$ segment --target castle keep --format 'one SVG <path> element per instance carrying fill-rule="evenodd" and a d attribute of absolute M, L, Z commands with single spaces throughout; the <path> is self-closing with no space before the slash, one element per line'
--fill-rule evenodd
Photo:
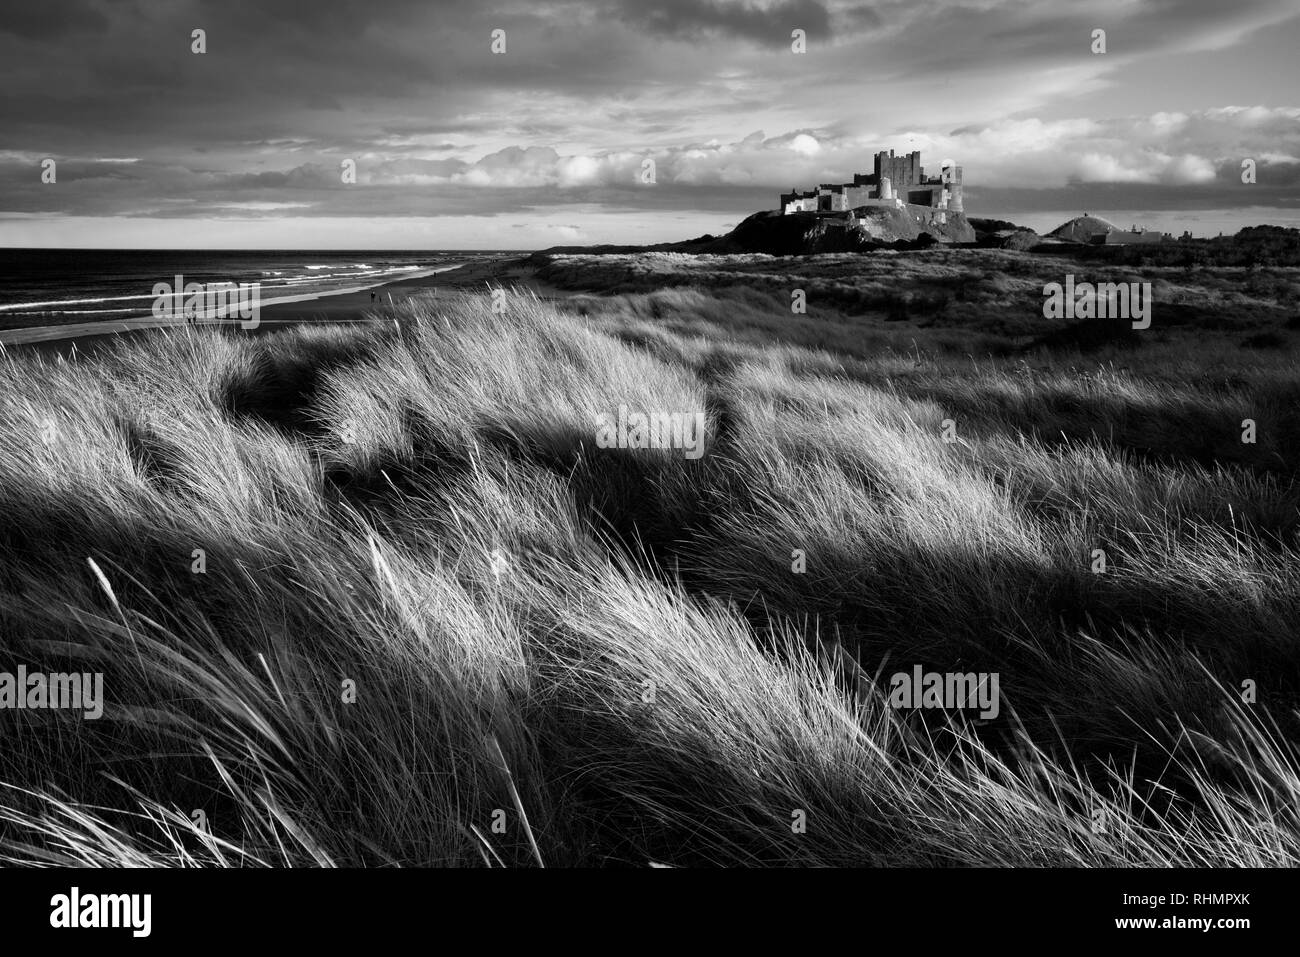
<path fill-rule="evenodd" d="M 863 207 L 881 206 L 905 209 L 921 222 L 946 222 L 948 212 L 963 213 L 962 186 L 962 166 L 944 165 L 939 177 L 925 177 L 918 150 L 898 157 L 892 151 L 875 153 L 873 173 L 856 173 L 852 183 L 820 185 L 816 190 L 795 191 L 780 196 L 780 210 L 785 214 L 801 212 L 850 213 Z"/>

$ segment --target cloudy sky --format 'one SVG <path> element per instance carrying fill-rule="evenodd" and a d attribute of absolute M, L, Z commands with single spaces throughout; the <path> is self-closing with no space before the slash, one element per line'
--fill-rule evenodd
<path fill-rule="evenodd" d="M 1203 236 L 1261 222 L 1300 226 L 1300 5 L 1293 0 L 916 0 L 862 3 L 855 0 L 365 0 L 40 0 L 0 5 L 0 245 L 271 248 L 536 248 L 562 243 L 644 243 L 722 232 L 756 209 L 775 207 L 781 190 L 849 179 L 870 166 L 875 149 L 919 150 L 929 171 L 949 156 L 964 166 L 966 211 L 1047 229 L 1082 211 Z M 1257 184 L 1240 182 L 1245 157 L 1257 162 Z M 206 54 L 192 53 L 194 29 L 206 32 Z M 1092 52 L 1094 29 L 1106 30 L 1106 53 Z M 45 159 L 55 159 L 56 183 L 41 183 Z M 793 30 L 807 33 L 806 53 L 792 52 Z M 356 183 L 343 183 L 344 160 L 355 162 Z M 646 159 L 654 161 L 654 183 L 641 182 Z M 496 30 L 504 31 L 505 53 L 491 51 Z"/>

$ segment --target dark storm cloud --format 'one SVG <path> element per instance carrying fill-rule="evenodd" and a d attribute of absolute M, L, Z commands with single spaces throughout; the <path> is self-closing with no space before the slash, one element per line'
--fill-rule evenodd
<path fill-rule="evenodd" d="M 772 47 L 784 47 L 790 45 L 792 29 L 803 29 L 809 38 L 822 39 L 830 34 L 830 16 L 825 6 L 816 0 L 790 0 L 766 6 L 748 2 L 724 3 L 713 0 L 660 0 L 652 4 L 640 0 L 623 0 L 620 13 L 627 21 L 661 35 L 689 39 L 702 39 L 706 37 L 739 37 Z"/>
<path fill-rule="evenodd" d="M 652 94 L 657 75 L 682 70 L 660 61 L 644 41 L 614 17 L 574 19 L 562 8 L 495 8 L 478 3 L 363 3 L 333 0 L 305 7 L 296 1 L 249 4 L 213 3 L 106 7 L 114 16 L 109 20 L 96 4 L 58 0 L 48 7 L 68 29 L 60 33 L 48 29 L 34 37 L 0 34 L 0 115 L 9 143 L 46 152 L 138 149 L 176 152 L 250 140 L 296 137 L 356 150 L 399 122 L 419 132 L 500 131 L 508 125 L 528 137 L 563 136 L 568 122 L 542 114 L 502 115 L 501 104 L 517 91 L 529 97 L 580 97 L 621 91 L 627 103 Z M 492 57 L 489 46 L 492 29 L 507 29 L 510 54 Z M 190 33 L 197 27 L 207 32 L 207 54 L 192 55 Z"/>
<path fill-rule="evenodd" d="M 881 8 L 889 6 L 885 4 L 870 5 L 860 4 L 839 9 L 836 14 L 837 26 L 843 28 L 846 32 L 855 33 L 860 31 L 877 29 L 886 24 L 886 17 Z"/>
<path fill-rule="evenodd" d="M 1122 209 L 1156 212 L 1188 212 L 1218 210 L 1283 209 L 1300 210 L 1300 197 L 1293 187 L 1262 186 L 1257 190 L 1245 191 L 1228 183 L 1190 192 L 1170 187 L 1153 187 L 1135 184 L 1075 184 L 1061 188 L 1036 190 L 996 188 L 977 188 L 969 191 L 966 202 L 976 204 L 977 209 L 998 210 L 1010 217 L 1052 210 L 1074 210 L 1077 214 L 1100 209 Z"/>
<path fill-rule="evenodd" d="M 102 32 L 109 25 L 109 18 L 99 4 L 82 0 L 46 0 L 38 3 L 14 2 L 0 5 L 0 34 L 9 34 L 24 38 L 48 40 L 67 37 L 74 34 Z"/>
<path fill-rule="evenodd" d="M 875 7 L 875 22 L 862 22 L 860 28 L 886 27 L 887 42 L 870 44 L 871 62 L 866 65 L 874 76 L 900 78 L 1005 72 L 1033 65 L 1054 68 L 1089 59 L 1099 67 L 1133 57 L 1154 57 L 1165 51 L 1213 47 L 1222 38 L 1253 30 L 1298 12 L 1292 0 L 1236 0 L 1230 5 L 1217 0 L 1162 0 L 1097 8 L 1087 4 L 1068 3 L 1051 5 L 1015 2 L 987 4 L 954 3 L 949 0 L 919 0 L 913 3 Z M 843 44 L 834 51 L 835 62 L 847 69 L 863 52 L 857 45 Z M 1099 56 L 1091 51 L 1093 29 L 1106 30 L 1107 53 Z M 867 16 L 850 7 L 839 15 L 845 25 Z"/>
<path fill-rule="evenodd" d="M 1068 114 L 1062 99 L 1115 84 L 1116 71 L 1168 51 L 1215 48 L 1210 65 L 1228 80 L 1256 69 L 1237 41 L 1286 9 L 1274 0 L 1160 2 L 1106 7 L 1110 22 L 1096 22 L 1086 6 L 1042 0 L 964 3 L 917 0 L 868 4 L 851 0 L 680 0 L 585 3 L 578 0 L 318 0 L 135 2 L 47 0 L 0 9 L 0 213 L 58 212 L 66 215 L 295 216 L 522 215 L 574 203 L 661 213 L 717 210 L 728 218 L 775 203 L 774 191 L 847 177 L 870 166 L 870 149 L 916 147 L 962 158 L 972 196 L 1031 185 L 1041 201 L 1060 202 L 1112 179 L 1176 205 L 1180 193 L 1224 201 L 1241 155 L 1260 156 L 1259 200 L 1296 187 L 1296 114 L 1262 107 L 1242 116 L 1191 115 L 1173 123 L 1146 116 L 1100 123 L 1061 121 L 1062 116 L 1126 116 L 1122 92 Z M 1111 53 L 1097 58 L 1086 51 L 1092 27 L 1105 26 Z M 60 162 L 58 186 L 41 186 L 38 163 L 47 156 Z M 636 175 L 645 156 L 659 164 L 655 188 L 641 189 Z M 338 174 L 342 159 L 356 161 L 359 183 L 346 188 Z M 808 31 L 809 54 L 791 55 L 790 31 Z M 493 29 L 506 30 L 508 53 L 494 57 L 489 47 Z M 194 28 L 207 30 L 207 54 L 189 52 Z M 1007 174 L 1007 155 L 1016 155 L 1017 175 Z"/>

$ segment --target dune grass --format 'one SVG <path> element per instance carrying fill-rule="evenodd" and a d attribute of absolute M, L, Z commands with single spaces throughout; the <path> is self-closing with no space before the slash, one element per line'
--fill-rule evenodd
<path fill-rule="evenodd" d="M 838 348 L 855 320 L 843 312 L 824 345 L 809 318 L 778 332 L 763 295 L 672 290 L 550 305 L 516 294 L 496 316 L 487 297 L 407 304 L 370 328 L 301 328 L 259 338 L 182 329 L 77 364 L 10 357 L 0 389 L 0 670 L 103 671 L 107 704 L 100 721 L 61 711 L 0 711 L 0 859 L 10 863 L 215 866 L 992 865 L 1280 866 L 1300 857 L 1299 687 L 1295 365 L 1283 352 L 1210 353 L 1176 338 L 1151 345 L 1150 354 L 960 356 L 913 329 Z M 887 676 L 914 667 L 1001 675 L 1002 711 L 993 721 L 889 706 Z M 705 414 L 707 450 L 599 448 L 594 422 L 619 408 Z M 1255 445 L 1238 439 L 1245 416 L 1260 423 Z"/>

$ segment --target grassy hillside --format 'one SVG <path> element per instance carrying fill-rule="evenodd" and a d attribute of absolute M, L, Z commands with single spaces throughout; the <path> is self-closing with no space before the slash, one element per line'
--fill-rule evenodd
<path fill-rule="evenodd" d="M 500 317 L 485 297 L 402 306 L 390 322 L 252 337 L 182 329 L 79 364 L 7 358 L 0 388 L 0 670 L 103 671 L 107 709 L 99 722 L 58 711 L 0 711 L 0 860 L 25 863 L 383 865 L 1282 865 L 1300 857 L 1298 730 L 1300 570 L 1297 557 L 1300 408 L 1291 329 L 1265 302 L 1237 328 L 1197 311 L 1138 340 L 1087 345 L 1031 322 L 1032 277 L 939 251 L 896 262 L 921 296 L 891 324 L 863 274 L 795 316 L 770 260 L 747 281 L 650 277 L 634 263 L 557 261 L 546 281 L 629 288 L 551 305 L 515 294 Z M 889 707 L 887 676 L 913 668 L 999 673 L 1003 706 L 994 721 Z M 598 448 L 595 421 L 619 408 L 705 414 L 707 450 Z M 1249 290 L 1216 273 L 1205 287 L 1250 299 Z M 966 288 L 943 311 L 925 289 Z M 1257 443 L 1239 440 L 1244 417 L 1258 421 Z M 813 291 L 837 288 L 822 272 L 805 278 Z M 1293 270 L 1265 277 L 1294 290 Z M 832 256 L 798 266 L 836 271 Z M 1191 305 L 1205 294 L 1170 284 Z"/>

